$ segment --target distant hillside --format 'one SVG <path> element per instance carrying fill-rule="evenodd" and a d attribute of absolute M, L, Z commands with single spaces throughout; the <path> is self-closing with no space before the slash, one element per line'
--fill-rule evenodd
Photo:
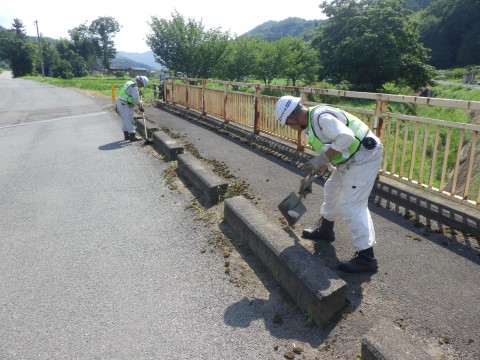
<path fill-rule="evenodd" d="M 257 26 L 257 27 L 242 35 L 243 36 L 247 35 L 252 36 L 258 36 L 268 41 L 274 41 L 282 38 L 288 36 L 292 37 L 303 36 L 303 37 L 307 36 L 309 32 L 317 26 L 325 22 L 327 20 L 306 20 L 295 17 L 291 17 L 281 21 L 269 21 Z"/>
<path fill-rule="evenodd" d="M 159 64 L 155 62 L 154 56 L 152 51 L 141 53 L 137 53 L 118 51 L 115 58 L 111 62 L 112 65 L 125 65 L 135 67 L 141 67 L 146 68 L 149 70 L 161 70 L 163 67 Z"/>

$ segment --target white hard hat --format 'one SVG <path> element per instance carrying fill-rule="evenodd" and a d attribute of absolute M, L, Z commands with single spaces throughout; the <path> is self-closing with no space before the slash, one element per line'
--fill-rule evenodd
<path fill-rule="evenodd" d="M 279 99 L 275 105 L 275 117 L 282 127 L 285 126 L 287 119 L 290 115 L 296 108 L 300 104 L 301 98 L 288 95 L 287 96 L 283 96 L 279 98 Z"/>
<path fill-rule="evenodd" d="M 135 78 L 135 80 L 141 83 L 143 87 L 147 87 L 148 85 L 148 78 L 146 76 L 142 76 L 138 75 Z"/>

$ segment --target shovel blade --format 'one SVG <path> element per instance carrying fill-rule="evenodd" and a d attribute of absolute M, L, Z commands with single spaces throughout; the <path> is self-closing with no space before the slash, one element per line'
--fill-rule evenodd
<path fill-rule="evenodd" d="M 291 227 L 304 215 L 307 210 L 305 206 L 302 204 L 301 199 L 295 192 L 291 192 L 278 206 L 278 208 Z"/>

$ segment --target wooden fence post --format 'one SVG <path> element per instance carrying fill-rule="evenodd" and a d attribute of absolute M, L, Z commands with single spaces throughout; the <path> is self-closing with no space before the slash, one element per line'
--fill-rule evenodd
<path fill-rule="evenodd" d="M 254 105 L 254 134 L 258 135 L 259 133 L 260 135 L 260 108 L 259 99 L 257 95 L 260 94 L 261 88 L 257 85 L 255 85 Z"/>
<path fill-rule="evenodd" d="M 205 116 L 207 114 L 205 108 L 206 108 L 205 103 L 205 97 L 206 81 L 204 78 L 202 81 L 202 89 L 201 93 L 202 99 L 202 115 Z"/>
<path fill-rule="evenodd" d="M 228 123 L 227 114 L 228 98 L 227 93 L 228 95 L 228 86 L 230 86 L 226 83 L 224 83 L 224 99 L 223 114 L 223 118 L 225 123 Z"/>
<path fill-rule="evenodd" d="M 377 136 L 381 139 L 382 139 L 382 132 L 383 124 L 384 116 L 383 118 L 384 113 L 386 113 L 388 109 L 388 102 L 387 100 L 383 100 L 379 97 L 376 102 L 375 116 L 374 123 L 374 131 Z"/>
<path fill-rule="evenodd" d="M 298 131 L 296 143 L 297 143 L 297 150 L 302 151 L 306 150 L 305 149 L 305 144 L 303 140 L 304 139 L 304 135 L 303 131 Z M 308 100 L 308 93 L 306 92 L 300 92 L 300 97 L 302 102 L 304 102 Z"/>
<path fill-rule="evenodd" d="M 189 80 L 185 80 L 185 104 L 186 110 L 189 110 L 189 91 L 190 82 Z"/>

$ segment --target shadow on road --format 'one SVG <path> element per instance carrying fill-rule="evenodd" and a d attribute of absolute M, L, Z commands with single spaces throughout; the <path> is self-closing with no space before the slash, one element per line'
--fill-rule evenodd
<path fill-rule="evenodd" d="M 124 147 L 129 146 L 131 143 L 128 141 L 124 141 L 126 140 L 122 141 L 118 141 L 103 145 L 99 146 L 98 149 L 103 151 L 107 151 L 120 149 Z"/>

